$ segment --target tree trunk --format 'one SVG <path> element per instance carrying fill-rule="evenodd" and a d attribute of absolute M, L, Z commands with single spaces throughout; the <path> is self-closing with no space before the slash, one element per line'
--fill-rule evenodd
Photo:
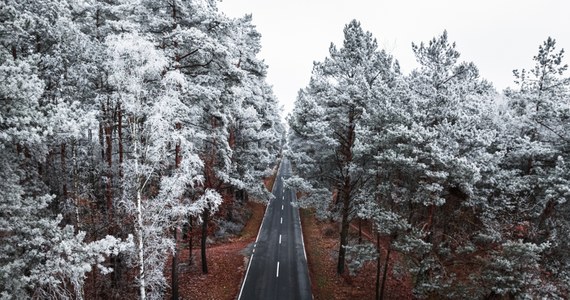
<path fill-rule="evenodd" d="M 207 260 L 206 255 L 206 244 L 208 232 L 208 227 L 207 229 L 209 210 L 205 209 L 202 216 L 202 221 L 203 221 L 202 225 L 201 244 L 201 252 L 202 270 L 203 274 L 207 274 L 208 272 Z"/>
<path fill-rule="evenodd" d="M 113 176 L 112 163 L 113 165 L 112 156 L 112 121 L 110 120 L 111 116 L 107 116 L 108 119 L 106 125 L 105 123 L 104 132 L 105 136 L 106 152 L 107 173 L 106 192 L 106 197 L 107 211 L 110 220 L 112 217 L 112 180 Z M 109 104 L 106 106 L 109 107 Z"/>
<path fill-rule="evenodd" d="M 377 258 L 377 264 L 376 275 L 375 288 L 376 294 L 375 299 L 378 300 L 380 299 L 380 276 L 381 262 L 380 257 L 381 259 L 380 237 L 380 236 L 377 232 L 376 239 L 376 245 L 378 253 Z"/>
<path fill-rule="evenodd" d="M 433 242 L 434 233 L 433 232 L 433 228 L 434 218 L 436 207 L 433 203 L 429 206 L 427 222 L 426 223 L 424 229 L 428 233 L 425 240 L 426 242 L 431 243 Z"/>
<path fill-rule="evenodd" d="M 118 113 L 117 115 L 118 123 L 117 131 L 118 135 L 118 140 L 119 160 L 119 177 L 122 178 L 123 176 L 123 165 L 122 167 L 124 156 L 123 141 L 122 126 L 123 128 L 122 121 L 122 111 L 121 102 L 119 102 L 117 107 Z"/>
<path fill-rule="evenodd" d="M 174 252 L 172 258 L 172 264 L 171 277 L 172 283 L 171 281 L 172 288 L 171 299 L 174 300 L 178 300 L 179 298 L 178 277 L 178 259 L 177 238 L 177 228 L 173 228 L 173 235 L 175 246 Z"/>
<path fill-rule="evenodd" d="M 65 202 L 68 196 L 67 180 L 67 176 L 66 155 L 66 143 L 61 143 L 60 148 L 61 169 L 62 175 L 61 174 L 62 186 L 62 194 Z"/>
<path fill-rule="evenodd" d="M 74 201 L 75 209 L 75 215 L 76 229 L 79 230 L 80 221 L 79 208 L 80 203 L 79 202 L 79 195 L 78 188 L 79 184 L 77 158 L 77 143 L 74 141 L 72 144 L 72 158 L 73 170 L 72 175 L 73 173 L 72 184 L 73 189 L 72 193 Z"/>
<path fill-rule="evenodd" d="M 99 142 L 101 153 L 101 160 L 105 160 L 105 156 L 104 137 L 104 126 L 102 121 L 100 122 L 99 123 L 99 127 L 98 134 Z M 104 114 L 104 111 L 103 112 Z"/>
<path fill-rule="evenodd" d="M 146 282 L 144 249 L 144 238 L 143 234 L 144 230 L 144 226 L 142 202 L 143 201 L 142 196 L 141 186 L 137 186 L 136 206 L 137 210 L 136 216 L 135 233 L 137 240 L 137 246 L 139 270 L 139 294 L 140 300 L 146 300 Z M 139 171 L 139 167 L 138 138 L 137 125 L 135 124 L 132 129 L 132 133 L 134 137 L 133 152 L 135 156 L 134 163 L 134 172 L 138 177 Z M 137 181 L 137 185 L 141 185 Z"/>
<path fill-rule="evenodd" d="M 382 283 L 380 288 L 379 299 L 379 300 L 383 300 L 384 298 L 384 293 L 387 276 L 387 274 L 389 263 L 391 252 L 391 239 L 388 247 L 385 261 L 384 266 L 382 278 Z"/>
<path fill-rule="evenodd" d="M 344 174 L 344 181 L 342 185 L 342 189 L 340 190 L 342 199 L 342 214 L 340 238 L 339 254 L 337 268 L 337 273 L 340 274 L 344 273 L 346 251 L 345 247 L 348 243 L 348 234 L 350 219 L 349 219 L 351 195 L 352 194 L 351 177 L 350 172 L 347 168 L 353 159 L 352 148 L 355 138 L 355 134 L 354 113 L 351 109 L 348 114 L 348 123 L 346 141 L 342 142 L 340 150 L 343 160 L 341 166 L 342 170 L 346 169 L 346 174 Z"/>
<path fill-rule="evenodd" d="M 180 167 L 182 157 L 181 154 L 181 147 L 180 142 L 177 142 L 175 148 L 175 167 L 178 168 Z M 177 130 L 180 130 L 182 126 L 181 123 L 177 122 L 175 126 Z"/>
<path fill-rule="evenodd" d="M 141 300 L 145 300 L 146 296 L 145 266 L 144 251 L 143 223 L 142 204 L 142 195 L 139 189 L 137 192 L 137 240 L 138 244 L 139 276 L 139 290 L 140 296 L 139 294 Z"/>
<path fill-rule="evenodd" d="M 362 244 L 362 219 L 359 218 L 358 221 L 359 238 L 358 241 L 359 244 Z"/>
<path fill-rule="evenodd" d="M 172 289 L 171 300 L 178 300 L 179 296 L 178 287 L 179 287 L 178 276 L 178 261 L 177 234 L 178 228 L 174 226 L 173 230 L 174 246 L 174 252 L 172 258 L 171 283 Z M 175 168 L 178 169 L 180 165 L 181 161 L 181 152 L 180 141 L 177 141 L 175 148 Z M 176 122 L 176 129 L 179 130 L 181 129 L 181 124 Z"/>
<path fill-rule="evenodd" d="M 350 195 L 348 191 L 348 186 L 345 185 L 345 188 L 343 188 L 343 204 L 341 225 L 340 238 L 339 254 L 338 258 L 337 271 L 338 274 L 344 274 L 346 250 L 345 247 L 348 243 L 349 219 L 349 207 Z"/>
<path fill-rule="evenodd" d="M 187 232 L 188 238 L 189 256 L 188 262 L 190 267 L 192 265 L 193 255 L 193 220 L 192 216 L 189 216 L 189 221 L 188 234 Z"/>

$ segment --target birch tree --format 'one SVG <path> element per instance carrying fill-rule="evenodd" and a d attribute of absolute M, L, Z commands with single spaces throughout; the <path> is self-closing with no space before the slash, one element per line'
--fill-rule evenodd
<path fill-rule="evenodd" d="M 166 285 L 163 272 L 168 252 L 174 250 L 174 242 L 169 233 L 171 228 L 181 225 L 190 214 L 199 215 L 206 208 L 215 210 L 222 200 L 215 193 L 208 191 L 197 201 L 191 203 L 182 201 L 194 187 L 202 182 L 203 178 L 199 175 L 203 164 L 196 152 L 192 139 L 197 137 L 195 132 L 189 127 L 177 128 L 176 124 L 184 123 L 193 116 L 191 107 L 185 106 L 179 98 L 185 85 L 184 78 L 177 70 L 162 75 L 167 64 L 163 53 L 156 49 L 152 43 L 136 33 L 112 36 L 107 40 L 111 57 L 109 68 L 113 71 L 110 80 L 117 90 L 116 95 L 123 103 L 128 124 L 130 143 L 130 154 L 124 164 L 123 200 L 118 205 L 134 217 L 134 233 L 136 240 L 136 265 L 138 269 L 139 296 L 143 299 L 147 297 L 153 299 L 162 298 Z M 175 144 L 183 149 L 178 168 L 173 169 L 169 167 L 175 162 L 170 159 Z"/>

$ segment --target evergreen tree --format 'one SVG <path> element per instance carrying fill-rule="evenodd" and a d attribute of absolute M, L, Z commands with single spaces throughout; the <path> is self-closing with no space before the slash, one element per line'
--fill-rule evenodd
<path fill-rule="evenodd" d="M 95 239 L 67 224 L 64 193 L 70 176 L 62 170 L 62 180 L 58 182 L 51 178 L 52 148 L 61 146 L 70 139 L 84 138 L 81 121 L 78 126 L 71 121 L 79 119 L 77 114 L 82 113 L 83 106 L 79 103 L 70 101 L 82 63 L 72 60 L 74 47 L 84 41 L 71 20 L 67 1 L 21 2 L 8 1 L 1 9 L 4 22 L 1 26 L 3 50 L 0 54 L 2 84 L 0 94 L 1 104 L 0 109 L 2 160 L 2 223 L 1 282 L 3 298 L 22 297 L 55 298 L 82 298 L 84 279 L 95 263 L 102 272 L 108 273 L 112 270 L 103 265 L 106 256 L 127 251 L 128 245 L 111 236 Z M 65 154 L 62 153 L 59 166 L 65 167 Z M 62 191 L 56 187 L 64 187 Z"/>
<path fill-rule="evenodd" d="M 367 153 L 362 151 L 362 143 L 367 139 L 365 119 L 379 97 L 377 86 L 381 86 L 392 80 L 394 72 L 392 58 L 383 51 L 379 51 L 376 40 L 361 28 L 360 23 L 354 20 L 345 27 L 343 47 L 339 49 L 333 44 L 330 48 L 330 55 L 324 62 L 315 64 L 309 87 L 300 93 L 299 99 L 289 124 L 295 133 L 294 138 L 300 138 L 304 142 L 313 139 L 309 144 L 316 148 L 303 147 L 302 151 L 294 160 L 300 175 L 304 177 L 315 191 L 324 190 L 330 191 L 316 197 L 325 197 L 335 193 L 335 199 L 330 203 L 332 199 L 322 198 L 314 201 L 323 203 L 320 207 L 329 206 L 333 213 L 341 222 L 340 242 L 337 272 L 344 273 L 346 248 L 348 244 L 348 230 L 350 222 L 354 218 L 357 205 L 355 199 L 361 197 L 362 187 L 371 179 L 366 171 Z M 314 107 L 321 117 L 315 120 L 319 125 L 302 120 L 313 120 L 299 114 Z M 304 94 L 314 99 L 314 106 L 302 107 L 300 101 L 305 101 Z M 318 174 L 307 174 L 298 168 L 305 164 L 310 165 Z M 292 145 L 300 143 L 293 141 Z"/>
<path fill-rule="evenodd" d="M 508 108 L 506 116 L 507 123 L 501 145 L 505 154 L 501 161 L 501 169 L 498 173 L 494 200 L 496 204 L 493 215 L 500 225 L 496 227 L 503 247 L 494 253 L 494 260 L 490 262 L 490 271 L 493 275 L 486 278 L 492 293 L 520 297 L 535 297 L 560 298 L 567 290 L 568 243 L 560 237 L 569 232 L 567 219 L 568 181 L 568 170 L 565 162 L 568 158 L 568 114 L 570 110 L 568 102 L 570 79 L 564 76 L 568 66 L 563 63 L 564 50 L 556 51 L 555 40 L 549 37 L 539 48 L 538 54 L 534 56 L 535 66 L 529 71 L 523 69 L 513 71 L 518 86 L 518 90 L 508 89 L 505 92 Z M 516 272 L 519 276 L 511 277 L 510 272 Z M 501 264 L 502 261 L 508 261 L 509 265 Z"/>

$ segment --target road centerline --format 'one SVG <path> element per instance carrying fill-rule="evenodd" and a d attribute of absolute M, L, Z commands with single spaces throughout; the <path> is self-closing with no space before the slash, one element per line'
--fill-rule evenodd
<path fill-rule="evenodd" d="M 277 267 L 276 276 L 278 279 L 279 275 L 279 260 L 277 263 Z"/>
<path fill-rule="evenodd" d="M 268 204 L 254 244 L 240 292 L 237 300 L 262 300 L 269 299 L 280 300 L 289 299 L 312 300 L 310 282 L 302 237 L 298 208 L 293 204 L 295 195 L 292 190 L 283 188 L 283 179 L 290 173 L 291 164 L 285 157 L 279 167 L 272 192 L 275 197 Z M 285 201 L 290 201 L 290 207 L 285 211 Z M 284 243 L 283 235 L 287 235 L 287 243 Z M 283 219 L 291 221 L 283 224 Z M 281 271 L 281 261 L 283 261 L 283 271 Z M 283 201 L 278 201 L 280 194 Z M 270 270 L 272 265 L 277 269 Z M 281 203 L 281 210 L 278 209 Z M 271 276 L 273 271 L 275 276 Z"/>

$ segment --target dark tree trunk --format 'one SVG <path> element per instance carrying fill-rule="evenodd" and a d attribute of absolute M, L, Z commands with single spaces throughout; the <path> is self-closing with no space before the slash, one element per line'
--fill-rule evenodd
<path fill-rule="evenodd" d="M 171 299 L 174 300 L 178 300 L 179 296 L 179 291 L 178 268 L 178 249 L 177 245 L 178 243 L 177 234 L 178 228 L 174 226 L 173 231 L 173 236 L 175 245 L 174 250 L 172 258 L 171 283 L 172 288 Z M 175 148 L 175 167 L 177 170 L 180 166 L 181 160 L 181 151 L 180 142 L 177 142 Z M 181 124 L 177 122 L 175 126 L 177 130 L 181 130 Z"/>
<path fill-rule="evenodd" d="M 119 177 L 123 178 L 123 167 L 122 167 L 124 156 L 123 142 L 123 138 L 122 127 L 123 127 L 122 122 L 122 109 L 120 101 L 118 104 L 117 110 L 118 110 L 117 114 L 118 124 L 117 130 L 118 136 L 118 140 L 119 160 Z"/>
<path fill-rule="evenodd" d="M 189 256 L 188 260 L 189 266 L 192 265 L 193 255 L 193 220 L 192 216 L 189 216 L 188 231 L 187 236 L 188 234 L 188 242 L 189 252 Z"/>
<path fill-rule="evenodd" d="M 209 210 L 205 209 L 202 215 L 203 223 L 202 222 L 201 243 L 201 254 L 202 270 L 203 274 L 207 274 L 208 273 L 208 269 L 206 253 L 206 244 L 208 232 L 208 227 L 207 229 Z"/>
<path fill-rule="evenodd" d="M 342 214 L 340 238 L 339 254 L 337 268 L 337 273 L 340 274 L 344 273 L 346 251 L 345 247 L 348 243 L 348 234 L 350 219 L 350 204 L 352 191 L 350 171 L 346 171 L 344 175 L 344 182 L 342 183 L 342 187 L 340 191 L 341 195 L 339 195 L 342 199 L 342 209 L 341 214 Z M 352 148 L 355 137 L 355 133 L 354 114 L 351 110 L 348 115 L 348 123 L 346 140 L 341 143 L 340 153 L 343 158 L 342 165 L 342 169 L 350 164 L 353 159 Z"/>
<path fill-rule="evenodd" d="M 98 134 L 100 147 L 101 151 L 101 160 L 105 160 L 105 156 L 104 137 L 104 126 L 102 121 L 100 122 L 99 123 L 99 130 Z"/>
<path fill-rule="evenodd" d="M 343 198 L 343 204 L 341 225 L 340 238 L 339 254 L 337 268 L 337 274 L 344 274 L 345 265 L 345 261 L 346 251 L 345 247 L 348 243 L 349 219 L 349 205 L 350 197 L 349 193 L 347 189 L 348 186 L 344 186 L 342 198 Z"/>
<path fill-rule="evenodd" d="M 362 244 L 362 219 L 359 218 L 358 223 L 359 236 L 358 243 L 361 244 Z"/>
<path fill-rule="evenodd" d="M 182 158 L 181 153 L 181 147 L 180 142 L 177 142 L 176 146 L 175 147 L 175 164 L 176 168 L 179 168 L 181 161 Z M 181 130 L 182 125 L 180 124 L 182 123 L 176 123 L 175 127 L 176 127 L 177 130 Z"/>
<path fill-rule="evenodd" d="M 391 240 L 390 242 L 387 251 L 386 257 L 384 265 L 383 273 L 382 278 L 382 283 L 380 288 L 379 299 L 379 300 L 383 300 L 384 298 L 384 294 L 385 286 L 387 278 L 387 273 L 389 265 L 390 258 L 391 252 Z"/>
<path fill-rule="evenodd" d="M 177 228 L 173 228 L 173 235 L 175 246 L 174 252 L 172 258 L 172 264 L 171 277 L 172 283 L 171 281 L 172 288 L 171 299 L 173 300 L 177 300 L 179 299 L 178 268 L 178 258 L 177 237 Z"/>
<path fill-rule="evenodd" d="M 113 175 L 112 164 L 113 166 L 112 151 L 113 147 L 112 142 L 112 123 L 111 116 L 110 112 L 106 112 L 108 113 L 107 117 L 107 121 L 104 128 L 105 139 L 106 149 L 106 157 L 105 157 L 107 165 L 107 171 L 106 194 L 105 192 L 106 197 L 107 211 L 110 220 L 112 217 L 112 185 Z M 108 102 L 107 106 L 108 110 L 110 106 Z"/>
<path fill-rule="evenodd" d="M 380 240 L 380 236 L 377 232 L 376 239 L 376 245 L 378 253 L 377 260 L 376 279 L 375 284 L 375 288 L 376 294 L 375 299 L 378 300 L 380 299 L 380 280 L 381 260 L 381 255 Z"/>
<path fill-rule="evenodd" d="M 64 200 L 67 199 L 68 195 L 67 180 L 67 176 L 66 155 L 66 145 L 67 144 L 63 143 L 60 146 L 60 150 L 61 168 L 62 176 L 61 174 L 62 186 L 62 194 L 64 198 Z"/>

